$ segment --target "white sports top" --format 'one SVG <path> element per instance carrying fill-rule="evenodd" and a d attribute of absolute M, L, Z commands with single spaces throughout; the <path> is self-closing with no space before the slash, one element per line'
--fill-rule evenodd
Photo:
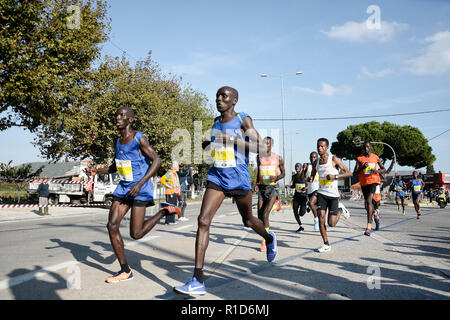
<path fill-rule="evenodd" d="M 338 183 L 337 179 L 331 180 L 327 180 L 326 176 L 329 174 L 331 175 L 335 175 L 339 174 L 338 170 L 334 167 L 332 162 L 333 156 L 332 154 L 328 154 L 328 159 L 326 164 L 320 164 L 320 159 L 318 159 L 316 167 L 317 172 L 319 176 L 319 186 L 318 193 L 330 197 L 339 198 Z"/>
<path fill-rule="evenodd" d="M 316 172 L 316 176 L 314 178 L 313 182 L 309 183 L 309 182 L 306 183 L 307 187 L 307 194 L 310 194 L 319 189 L 319 177 L 317 173 Z M 306 175 L 308 179 L 311 175 L 312 171 L 312 164 L 308 164 Z"/>

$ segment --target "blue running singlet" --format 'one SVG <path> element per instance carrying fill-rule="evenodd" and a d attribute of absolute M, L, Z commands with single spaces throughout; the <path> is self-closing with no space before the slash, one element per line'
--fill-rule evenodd
<path fill-rule="evenodd" d="M 403 181 L 394 181 L 394 190 L 396 191 L 396 195 L 401 196 L 399 197 L 403 197 L 405 196 L 404 189 L 405 186 Z"/>
<path fill-rule="evenodd" d="M 216 118 L 211 131 L 211 153 L 213 160 L 213 164 L 207 174 L 207 180 L 216 184 L 228 191 L 240 189 L 241 190 L 251 190 L 250 175 L 248 167 L 248 152 L 243 148 L 237 148 L 237 145 L 230 143 L 227 146 L 222 143 L 215 143 L 215 133 L 222 132 L 234 137 L 236 139 L 245 140 L 241 133 L 241 128 L 243 120 L 249 115 L 241 111 L 231 120 L 224 123 L 219 122 L 220 117 Z"/>
<path fill-rule="evenodd" d="M 132 141 L 125 145 L 120 144 L 120 136 L 117 140 L 115 148 L 115 160 L 117 171 L 121 180 L 114 192 L 113 195 L 120 198 L 128 198 L 133 200 L 148 201 L 153 200 L 153 186 L 150 178 L 142 187 L 139 194 L 135 197 L 130 197 L 126 195 L 131 187 L 144 177 L 150 166 L 150 159 L 146 156 L 140 153 L 139 142 L 142 137 L 147 138 L 141 132 L 137 131 Z"/>
<path fill-rule="evenodd" d="M 411 190 L 413 194 L 417 194 L 416 195 L 421 193 L 421 188 L 422 184 L 420 179 L 414 180 L 416 179 L 412 179 L 412 183 Z"/>

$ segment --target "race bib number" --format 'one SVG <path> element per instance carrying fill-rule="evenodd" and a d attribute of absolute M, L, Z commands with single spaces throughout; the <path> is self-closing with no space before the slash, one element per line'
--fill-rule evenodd
<path fill-rule="evenodd" d="M 421 190 L 421 186 L 414 186 L 414 191 L 416 192 L 420 192 Z"/>
<path fill-rule="evenodd" d="M 131 160 L 123 160 L 115 159 L 117 172 L 121 181 L 126 181 L 128 182 L 133 181 L 133 175 L 131 163 Z"/>
<path fill-rule="evenodd" d="M 372 174 L 375 169 L 376 164 L 372 163 L 368 163 L 368 165 L 364 170 L 364 174 L 368 175 Z"/>
<path fill-rule="evenodd" d="M 213 148 L 211 152 L 212 157 L 214 161 L 214 167 L 223 168 L 237 167 L 236 166 L 236 162 L 234 150 L 234 147 L 227 147 L 223 145 L 217 144 L 213 144 Z"/>
<path fill-rule="evenodd" d="M 321 188 L 328 188 L 332 187 L 332 185 L 333 181 L 331 180 L 323 179 L 319 179 L 319 184 Z"/>
<path fill-rule="evenodd" d="M 265 185 L 276 184 L 270 180 L 271 175 L 272 176 L 276 176 L 276 171 L 275 166 L 260 166 L 260 174 Z"/>
<path fill-rule="evenodd" d="M 396 189 L 396 191 L 401 191 L 404 189 L 400 186 L 397 186 Z"/>
<path fill-rule="evenodd" d="M 295 189 L 297 192 L 303 192 L 305 188 L 305 184 L 303 183 L 297 183 Z"/>

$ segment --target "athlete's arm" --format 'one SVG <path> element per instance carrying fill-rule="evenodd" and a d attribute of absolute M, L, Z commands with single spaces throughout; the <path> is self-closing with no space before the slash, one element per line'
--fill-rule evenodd
<path fill-rule="evenodd" d="M 383 174 L 387 171 L 386 170 L 383 164 L 379 158 L 378 157 L 378 162 L 377 162 L 380 169 L 376 170 L 374 170 L 374 173 Z"/>
<path fill-rule="evenodd" d="M 254 128 L 252 120 L 248 115 L 243 121 L 241 127 L 244 131 L 244 136 L 249 137 L 250 141 L 240 140 L 235 140 L 236 145 L 237 143 L 238 148 L 244 146 L 246 151 L 249 151 L 255 153 L 260 153 L 260 151 L 266 152 L 266 148 L 263 140 L 256 129 Z"/>
<path fill-rule="evenodd" d="M 343 172 L 341 173 L 336 176 L 328 174 L 327 176 L 327 180 L 333 180 L 337 179 L 346 178 L 352 176 L 352 175 L 351 171 L 347 168 L 340 158 L 333 156 L 332 162 L 334 167 L 338 167 Z"/>
<path fill-rule="evenodd" d="M 137 182 L 136 184 L 131 187 L 128 193 L 129 196 L 134 197 L 138 195 L 143 185 L 154 175 L 155 175 L 161 164 L 161 160 L 159 156 L 156 152 L 150 145 L 145 137 L 141 137 L 139 142 L 141 152 L 148 157 L 151 161 L 151 165 L 142 179 Z"/>
<path fill-rule="evenodd" d="M 257 170 L 256 181 L 255 187 L 254 189 L 256 193 L 257 191 L 258 193 L 259 189 L 258 183 L 259 185 L 260 170 L 259 165 L 260 167 L 260 159 L 258 154 L 256 157 L 257 166 Z"/>
<path fill-rule="evenodd" d="M 354 175 L 358 175 L 361 171 L 367 167 L 367 162 L 362 163 L 358 160 L 357 159 L 355 168 L 353 174 Z"/>
<path fill-rule="evenodd" d="M 284 178 L 285 176 L 285 168 L 284 161 L 281 156 L 280 158 L 279 156 L 279 161 L 280 175 L 276 176 L 271 176 L 270 179 L 273 182 L 275 182 Z"/>
<path fill-rule="evenodd" d="M 311 176 L 307 178 L 307 181 L 311 183 L 313 182 L 316 176 L 317 172 L 317 167 L 316 169 L 317 161 L 319 161 L 319 158 L 317 158 L 312 165 Z"/>

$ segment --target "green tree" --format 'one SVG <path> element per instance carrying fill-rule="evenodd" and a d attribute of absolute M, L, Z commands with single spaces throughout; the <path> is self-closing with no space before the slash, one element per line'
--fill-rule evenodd
<path fill-rule="evenodd" d="M 31 164 L 25 164 L 18 166 L 12 166 L 12 160 L 7 163 L 0 163 L 0 176 L 1 180 L 5 181 L 15 186 L 15 187 L 18 192 L 18 202 L 20 202 L 20 192 L 26 189 L 28 182 L 26 180 L 34 177 L 38 177 L 44 167 L 45 166 L 41 166 L 37 171 L 32 171 L 32 167 Z"/>
<path fill-rule="evenodd" d="M 0 71 L 0 130 L 5 130 L 13 126 L 22 126 L 33 132 L 41 125 L 47 125 L 55 114 L 62 113 L 79 99 L 79 94 L 86 92 L 82 88 L 88 84 L 92 63 L 100 54 L 100 44 L 106 41 L 109 30 L 109 22 L 106 17 L 106 2 L 102 0 L 91 1 L 73 0 L 0 0 Z"/>
<path fill-rule="evenodd" d="M 113 158 L 114 152 L 114 144 L 118 138 L 118 134 L 115 123 L 115 112 L 121 106 L 129 106 L 135 111 L 135 118 L 133 127 L 146 135 L 151 145 L 162 158 L 161 173 L 170 168 L 172 148 L 179 142 L 171 140 L 173 132 L 178 129 L 186 129 L 194 138 L 194 121 L 202 121 L 203 131 L 211 127 L 213 119 L 213 112 L 207 105 L 207 99 L 203 94 L 183 85 L 180 78 L 172 75 L 164 75 L 159 67 L 151 58 L 151 53 L 145 60 L 139 61 L 133 66 L 124 58 L 108 58 L 95 70 L 89 87 L 85 88 L 84 100 L 73 104 L 63 113 L 56 114 L 49 123 L 38 130 L 35 144 L 48 159 L 58 159 L 65 157 L 76 159 L 82 159 L 91 158 L 100 163 L 105 163 Z M 194 147 L 191 140 L 191 154 Z"/>
<path fill-rule="evenodd" d="M 404 166 L 411 166 L 417 168 L 421 168 L 432 164 L 436 159 L 432 152 L 432 148 L 429 146 L 428 141 L 424 136 L 419 129 L 408 125 L 402 126 L 387 122 L 380 123 L 375 121 L 365 123 L 356 125 L 351 125 L 337 134 L 337 141 L 332 143 L 331 152 L 339 157 L 350 159 L 356 159 L 362 152 L 362 147 L 355 144 L 354 141 L 355 137 L 361 137 L 362 142 L 367 140 L 377 142 L 383 142 L 389 144 L 395 151 L 399 165 Z M 373 151 L 384 161 L 393 159 L 393 154 L 390 148 L 382 144 L 373 144 Z"/>

